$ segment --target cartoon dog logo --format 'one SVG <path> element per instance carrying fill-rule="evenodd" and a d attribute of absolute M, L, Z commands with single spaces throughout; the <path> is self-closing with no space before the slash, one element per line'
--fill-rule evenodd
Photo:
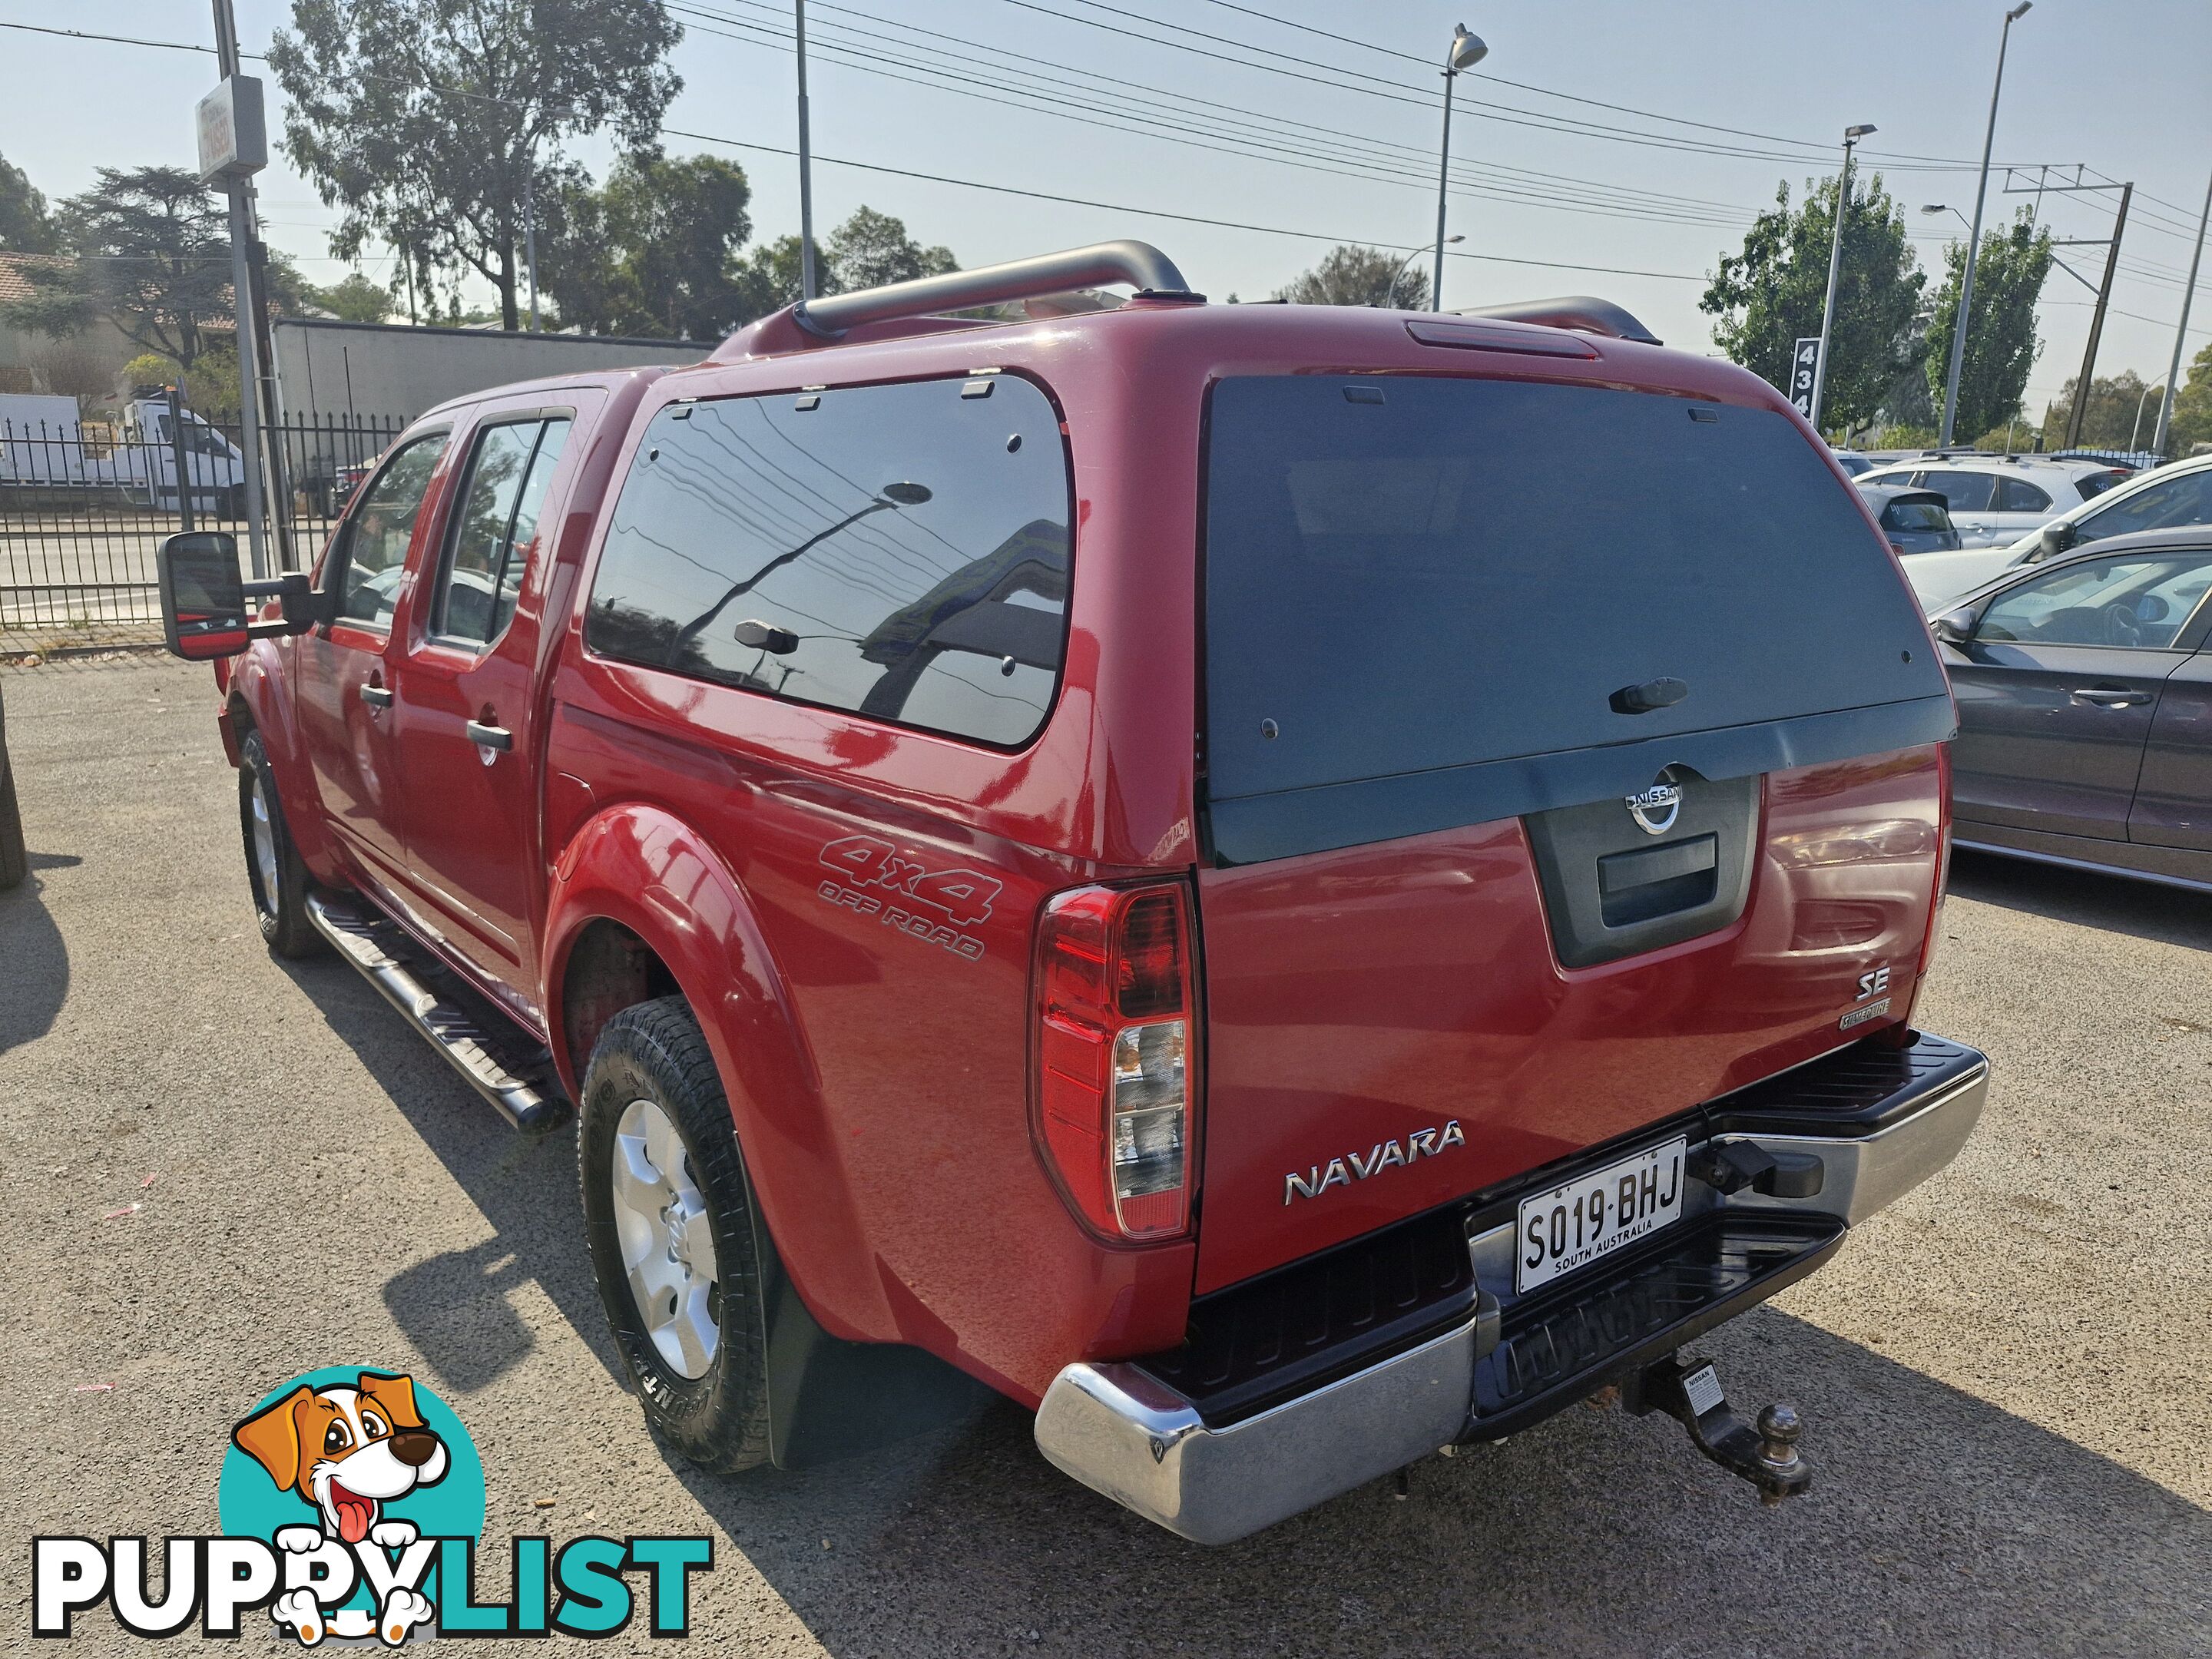
<path fill-rule="evenodd" d="M 280 1491 L 294 1492 L 317 1512 L 320 1525 L 280 1527 L 273 1540 L 280 1550 L 306 1555 L 333 1539 L 349 1547 L 367 1540 L 380 1549 L 404 1549 L 416 1540 L 417 1529 L 410 1521 L 383 1516 L 385 1504 L 444 1478 L 449 1462 L 447 1446 L 418 1412 L 411 1377 L 362 1371 L 355 1387 L 301 1385 L 236 1425 L 233 1442 L 264 1469 Z M 434 1607 L 426 1596 L 396 1585 L 382 1599 L 374 1624 L 383 1640 L 396 1646 L 413 1626 L 431 1617 Z M 302 1589 L 276 1598 L 271 1617 L 311 1645 L 325 1633 L 325 1619 L 312 1592 Z M 333 1635 L 368 1634 L 338 1627 L 345 1620 L 343 1611 L 327 1626 Z"/>

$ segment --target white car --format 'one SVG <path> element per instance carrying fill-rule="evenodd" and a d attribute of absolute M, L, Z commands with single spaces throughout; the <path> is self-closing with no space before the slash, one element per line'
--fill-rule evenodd
<path fill-rule="evenodd" d="M 1923 457 L 1885 465 L 1862 476 L 1856 482 L 1935 489 L 1945 496 L 1951 518 L 1966 549 L 2008 545 L 2025 533 L 2092 498 L 2097 489 L 2081 488 L 2082 477 L 2099 469 L 2084 463 L 2056 464 L 2031 459 L 1953 455 Z"/>
<path fill-rule="evenodd" d="M 1905 571 L 1924 609 L 1932 615 L 1948 601 L 2016 565 L 2034 563 L 2091 541 L 2144 531 L 2212 524 L 2212 454 L 2138 473 L 2066 511 L 2006 544 L 1916 555 L 1903 561 Z M 1874 483 L 1874 474 L 1859 482 Z"/>

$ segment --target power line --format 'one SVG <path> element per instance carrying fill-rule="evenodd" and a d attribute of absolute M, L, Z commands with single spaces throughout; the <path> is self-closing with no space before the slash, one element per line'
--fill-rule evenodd
<path fill-rule="evenodd" d="M 815 161 L 885 174 L 1028 198 L 1213 227 L 1335 243 L 1353 242 L 1389 251 L 1419 251 L 1413 246 L 1105 202 L 863 162 L 813 153 Z M 1474 253 L 1448 248 L 1450 257 L 1482 262 L 1668 280 L 1707 283 L 1707 276 Z M 662 134 L 734 149 L 795 157 L 796 149 L 758 143 L 664 126 Z"/>
<path fill-rule="evenodd" d="M 1351 152 L 1286 144 L 1276 136 L 1231 126 L 1193 127 L 1129 109 L 1107 109 L 1126 121 L 1076 113 L 1076 110 L 1102 111 L 1062 88 L 1047 93 L 979 79 L 970 71 L 954 80 L 928 64 L 908 63 L 919 76 L 884 69 L 878 56 L 823 36 L 818 29 L 811 51 L 832 63 L 861 70 L 875 80 L 889 79 L 1097 128 L 1158 138 L 1194 148 L 1345 177 L 1354 177 L 1427 191 L 1433 186 L 1427 157 L 1418 167 L 1389 157 L 1371 158 Z M 1463 170 L 1456 193 L 1549 210 L 1740 231 L 1753 215 L 1747 210 L 1671 210 L 1664 204 L 1645 204 L 1623 193 L 1610 197 L 1550 186 L 1539 190 L 1507 179 L 1476 182 Z M 694 23 L 699 33 L 775 50 L 792 52 L 794 35 L 787 32 L 665 0 L 669 9 L 690 16 L 710 16 L 753 33 L 737 34 Z M 1013 95 L 1004 99 L 977 89 L 979 83 Z"/>

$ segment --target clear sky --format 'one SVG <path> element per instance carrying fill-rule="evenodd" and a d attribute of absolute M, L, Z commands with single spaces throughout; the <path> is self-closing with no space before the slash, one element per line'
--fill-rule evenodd
<path fill-rule="evenodd" d="M 1832 171 L 1842 127 L 1870 121 L 1866 158 L 1912 208 L 1943 202 L 1969 213 L 2003 9 L 2002 0 L 814 0 L 810 8 L 817 232 L 864 202 L 969 264 L 1133 234 L 1159 244 L 1205 291 L 1262 298 L 1340 239 L 1413 249 L 1433 236 L 1439 81 L 1433 64 L 1462 21 L 1492 49 L 1475 74 L 1461 78 L 1451 230 L 1465 234 L 1445 283 L 1450 306 L 1583 291 L 1618 300 L 1674 344 L 1711 350 L 1708 321 L 1695 307 L 1705 276 L 1783 183 Z M 2011 185 L 2132 179 L 2139 187 L 2098 368 L 2163 377 L 2212 152 L 2212 4 L 2206 0 L 2043 0 L 2014 27 L 1996 141 Z M 214 73 L 203 55 L 1 31 L 0 151 L 52 198 L 84 189 L 95 167 L 190 164 L 192 106 Z M 688 35 L 674 55 L 686 84 L 667 125 L 752 144 L 790 148 L 795 133 L 788 0 L 669 0 Z M 0 0 L 0 21 L 211 44 L 204 0 Z M 331 281 L 345 268 L 328 258 L 321 233 L 337 216 L 280 165 L 262 179 L 270 240 Z M 2089 321 L 2089 289 L 2054 271 L 2045 295 L 2032 413 L 2075 370 Z M 796 228 L 796 163 L 782 155 L 671 137 L 672 151 L 710 150 L 743 162 L 753 180 L 760 234 Z M 2062 237 L 2108 234 L 2117 191 L 2045 194 L 2041 207 Z M 290 0 L 235 0 L 247 50 L 264 49 Z M 838 165 L 831 157 L 1106 204 L 1062 204 Z M 1933 266 L 1957 219 L 1911 216 L 1922 259 Z M 2212 337 L 2212 270 L 2200 278 L 2190 352 Z M 1990 178 L 1990 217 L 2035 199 Z M 2104 251 L 2080 246 L 2066 256 L 2093 280 Z M 576 151 L 596 172 L 610 154 L 601 143 Z"/>

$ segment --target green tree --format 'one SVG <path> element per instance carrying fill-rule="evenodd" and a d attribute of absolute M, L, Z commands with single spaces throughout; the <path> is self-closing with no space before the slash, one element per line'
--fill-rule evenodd
<path fill-rule="evenodd" d="M 715 158 L 637 156 L 618 161 L 602 188 L 573 187 L 559 198 L 557 220 L 541 241 L 541 278 L 566 325 L 597 333 L 650 334 L 716 340 L 770 308 L 768 283 L 738 253 L 750 234 L 750 184 L 741 167 Z"/>
<path fill-rule="evenodd" d="M 2094 379 L 2077 446 L 2087 448 L 2128 449 L 2148 446 L 2154 434 L 2162 386 L 2149 386 L 2135 371 L 2128 370 L 2113 376 Z M 2045 449 L 2055 450 L 2066 447 L 2066 437 L 2079 377 L 2067 380 L 2057 398 L 2047 406 L 2043 428 Z"/>
<path fill-rule="evenodd" d="M 1925 282 L 1908 243 L 1904 212 L 1875 173 L 1854 196 L 1847 215 L 1822 412 L 1826 426 L 1848 430 L 1869 422 L 1901 374 L 1918 368 L 1925 357 L 1923 312 Z M 1699 302 L 1702 310 L 1717 318 L 1712 337 L 1728 357 L 1779 386 L 1787 384 L 1793 342 L 1820 333 L 1834 225 L 1837 180 L 1813 182 L 1794 210 L 1786 183 L 1778 188 L 1775 207 L 1759 215 L 1739 254 L 1726 255 Z"/>
<path fill-rule="evenodd" d="M 32 185 L 24 172 L 0 157 L 0 252 L 40 254 L 55 252 L 58 238 L 44 196 Z"/>
<path fill-rule="evenodd" d="M 942 246 L 924 248 L 908 236 L 903 221 L 862 205 L 817 248 L 817 287 L 824 295 L 958 270 L 952 251 Z M 746 262 L 749 276 L 755 281 L 763 313 L 793 303 L 801 296 L 800 239 L 788 235 L 755 246 Z"/>
<path fill-rule="evenodd" d="M 2036 307 L 2053 258 L 2051 234 L 2034 226 L 2033 210 L 2023 207 L 2011 227 L 1985 234 L 1976 264 L 1972 311 L 1962 364 L 1954 431 L 1956 439 L 1997 428 L 2019 414 L 2028 377 L 2043 343 L 2036 334 Z M 1940 418 L 1966 253 L 1963 240 L 1946 248 L 1947 275 L 1936 297 L 1927 334 L 1926 379 Z"/>
<path fill-rule="evenodd" d="M 4 311 L 4 321 L 57 337 L 73 336 L 104 318 L 141 348 L 189 369 L 206 348 L 205 325 L 232 314 L 229 240 L 226 210 L 193 174 L 173 167 L 145 167 L 124 171 L 100 167 L 94 188 L 63 204 L 57 216 L 67 260 L 52 265 L 25 267 L 22 274 L 39 292 Z"/>
<path fill-rule="evenodd" d="M 428 289 L 441 281 L 450 293 L 465 268 L 479 273 L 497 289 L 504 326 L 516 329 L 526 195 L 544 204 L 581 181 L 581 170 L 561 157 L 564 140 L 611 125 L 618 141 L 633 152 L 653 148 L 660 117 L 683 83 L 664 61 L 683 31 L 659 0 L 293 0 L 293 32 L 276 34 L 269 61 L 289 105 L 283 148 L 328 204 L 343 210 L 330 247 L 340 258 L 356 258 L 373 239 L 397 246 Z"/>
<path fill-rule="evenodd" d="M 210 420 L 234 419 L 238 410 L 240 388 L 235 350 L 230 341 L 210 343 L 188 369 L 180 369 L 173 361 L 157 353 L 143 353 L 128 361 L 119 374 L 130 386 L 177 385 L 186 404 Z"/>
<path fill-rule="evenodd" d="M 958 265 L 951 250 L 944 246 L 923 247 L 910 238 L 902 220 L 862 205 L 826 239 L 822 252 L 841 291 L 853 291 L 957 270 Z"/>
<path fill-rule="evenodd" d="M 325 287 L 301 283 L 300 298 L 346 322 L 377 324 L 390 320 L 398 308 L 390 289 L 356 270 L 337 283 Z"/>
<path fill-rule="evenodd" d="M 1332 249 L 1313 267 L 1276 292 L 1273 297 L 1294 303 L 1425 309 L 1429 302 L 1429 275 L 1401 255 L 1357 245 L 1342 245 Z"/>
<path fill-rule="evenodd" d="M 2192 360 L 2176 399 L 2170 424 L 2166 453 L 2172 458 L 2186 457 L 2197 445 L 2212 445 L 2212 343 L 2209 343 Z"/>

